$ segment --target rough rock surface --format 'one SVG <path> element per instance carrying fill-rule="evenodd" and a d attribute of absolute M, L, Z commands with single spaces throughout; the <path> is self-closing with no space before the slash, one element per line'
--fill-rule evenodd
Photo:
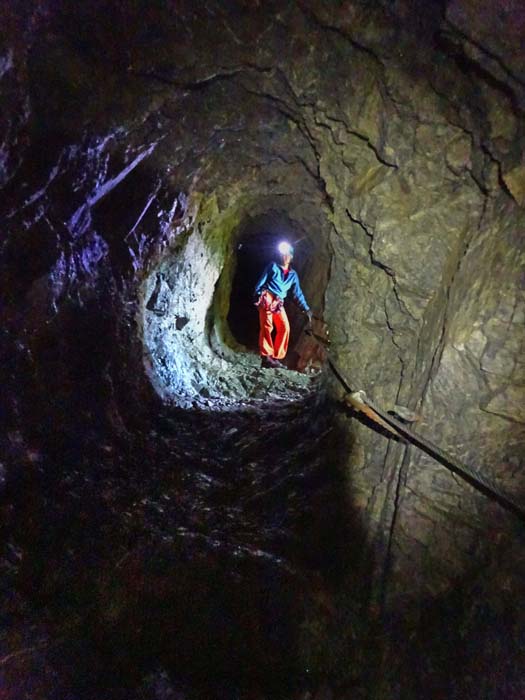
<path fill-rule="evenodd" d="M 0 481 L 6 550 L 2 558 L 3 632 L 0 672 L 10 698 L 193 697 L 206 673 L 217 697 L 277 697 L 279 692 L 300 697 L 521 697 L 525 691 L 519 653 L 525 622 L 516 602 L 523 592 L 523 526 L 514 516 L 416 449 L 390 439 L 341 407 L 342 388 L 326 368 L 322 378 L 260 370 L 254 348 L 241 347 L 227 321 L 240 241 L 250 221 L 252 241 L 271 223 L 293 232 L 305 295 L 329 325 L 332 356 L 352 387 L 365 390 L 382 406 L 403 405 L 423 416 L 416 429 L 525 503 L 525 347 L 524 12 L 518 0 L 480 10 L 473 0 L 376 2 L 365 1 L 84 3 L 73 12 L 68 2 L 9 3 L 0 9 L 0 203 L 2 446 Z M 198 654 L 208 631 L 219 647 L 231 645 L 243 675 L 221 654 L 211 655 L 215 678 Z M 120 687 L 109 688 L 107 658 L 118 665 Z M 248 508 L 263 487 L 264 506 L 257 516 Z M 315 342 L 302 339 L 297 352 L 309 358 Z M 283 685 L 270 688 L 276 663 Z M 276 633 L 264 626 L 265 614 L 278 623 Z M 175 611 L 173 625 L 166 623 L 164 609 Z M 178 504 L 165 515 L 164 500 Z"/>

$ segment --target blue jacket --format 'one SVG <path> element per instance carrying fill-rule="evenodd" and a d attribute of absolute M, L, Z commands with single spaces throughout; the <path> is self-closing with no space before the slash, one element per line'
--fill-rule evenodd
<path fill-rule="evenodd" d="M 305 311 L 309 311 L 309 307 L 301 289 L 297 273 L 294 269 L 290 268 L 286 276 L 282 267 L 273 261 L 265 269 L 262 276 L 256 286 L 255 291 L 256 296 L 259 297 L 263 290 L 267 290 L 274 295 L 284 300 L 290 291 L 301 308 Z"/>

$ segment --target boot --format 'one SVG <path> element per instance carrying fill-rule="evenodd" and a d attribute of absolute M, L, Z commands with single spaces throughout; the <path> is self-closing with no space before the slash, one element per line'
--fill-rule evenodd
<path fill-rule="evenodd" d="M 262 368 L 281 369 L 285 369 L 285 367 L 280 361 L 275 358 L 271 356 L 262 356 L 261 363 Z"/>

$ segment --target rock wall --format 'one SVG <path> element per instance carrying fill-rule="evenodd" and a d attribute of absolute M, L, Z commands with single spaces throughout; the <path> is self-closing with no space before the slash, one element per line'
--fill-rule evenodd
<path fill-rule="evenodd" d="M 519 500 L 525 498 L 523 467 L 525 379 L 523 361 L 525 305 L 523 123 L 523 13 L 519 1 L 481 11 L 469 0 L 434 3 L 299 2 L 215 3 L 90 3 L 72 11 L 67 3 L 12 4 L 1 9 L 0 89 L 2 94 L 0 142 L 2 306 L 2 396 L 7 429 L 3 436 L 2 484 L 10 484 L 40 470 L 51 435 L 61 451 L 112 435 L 127 436 L 166 398 L 190 406 L 187 395 L 233 399 L 258 392 L 239 372 L 249 373 L 253 358 L 239 355 L 226 323 L 239 226 L 248 218 L 277 212 L 307 234 L 310 248 L 322 253 L 302 263 L 305 294 L 329 323 L 333 356 L 354 388 L 364 388 L 381 406 L 405 405 L 422 416 L 416 429 L 489 477 Z M 490 600 L 504 600 L 508 610 L 519 591 L 523 557 L 515 543 L 522 534 L 512 516 L 429 458 L 341 413 L 336 422 L 351 447 L 343 469 L 349 508 L 356 511 L 373 568 L 370 611 L 396 611 L 423 635 L 429 609 L 461 611 L 472 590 L 482 589 Z M 338 401 L 342 389 L 333 381 L 331 394 Z M 221 391 L 224 371 L 233 375 Z"/>

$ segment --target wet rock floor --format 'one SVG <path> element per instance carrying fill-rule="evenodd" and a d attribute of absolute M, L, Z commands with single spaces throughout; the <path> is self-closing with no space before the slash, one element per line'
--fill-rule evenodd
<path fill-rule="evenodd" d="M 304 640 L 308 624 L 322 630 L 334 623 L 334 591 L 344 568 L 342 553 L 345 534 L 341 485 L 333 448 L 337 441 L 331 422 L 331 413 L 317 378 L 292 388 L 283 380 L 280 390 L 234 405 L 212 405 L 209 410 L 165 409 L 148 427 L 124 439 L 89 437 L 80 441 L 51 442 L 35 461 L 29 475 L 5 493 L 2 509 L 6 547 L 2 559 L 3 631 L 0 641 L 0 686 L 5 700 L 84 700 L 230 698 L 336 698 L 316 666 L 316 654 Z M 262 371 L 265 381 L 273 370 Z"/>

